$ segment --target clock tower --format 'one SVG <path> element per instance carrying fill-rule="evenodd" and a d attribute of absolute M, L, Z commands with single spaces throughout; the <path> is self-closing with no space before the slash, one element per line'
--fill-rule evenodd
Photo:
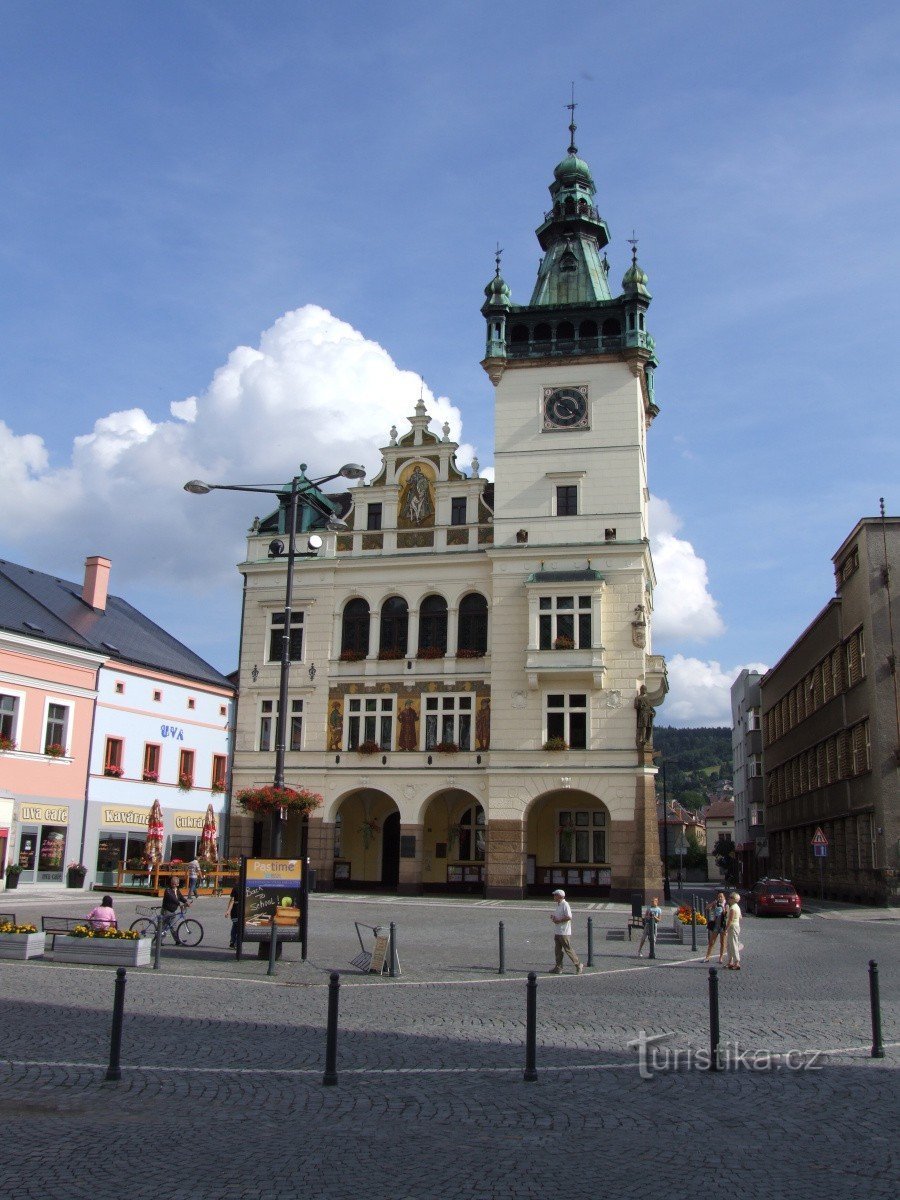
<path fill-rule="evenodd" d="M 577 153 L 574 116 L 567 156 L 554 168 L 550 206 L 536 232 L 543 253 L 530 303 L 514 305 L 498 264 L 485 292 L 486 352 L 482 364 L 495 388 L 495 472 L 492 563 L 493 670 L 492 675 L 493 746 L 526 750 L 543 745 L 545 770 L 559 764 L 561 796 L 548 801 L 569 821 L 564 792 L 578 790 L 583 799 L 570 807 L 579 820 L 599 800 L 605 807 L 610 833 L 606 844 L 613 896 L 659 888 L 660 873 L 651 735 L 654 709 L 667 689 L 664 659 L 650 653 L 654 576 L 648 537 L 647 431 L 658 411 L 654 399 L 655 346 L 646 324 L 651 296 L 631 238 L 631 261 L 616 296 L 609 287 L 608 226 L 596 207 L 596 187 L 589 166 Z M 488 855 L 502 845 L 498 823 L 493 820 Z M 591 847 L 574 831 L 575 861 Z M 567 845 L 561 832 L 556 856 L 563 862 Z M 500 871 L 496 862 L 488 874 L 496 885 Z M 533 804 L 546 809 L 544 797 L 535 796 Z M 526 838 L 533 840 L 525 808 Z M 491 793 L 500 800 L 495 776 Z"/>

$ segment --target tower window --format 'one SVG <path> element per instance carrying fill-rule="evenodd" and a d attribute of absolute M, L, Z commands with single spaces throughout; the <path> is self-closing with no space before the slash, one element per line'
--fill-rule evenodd
<path fill-rule="evenodd" d="M 271 613 L 268 661 L 275 662 L 280 661 L 282 656 L 283 636 L 285 619 L 283 612 Z M 290 661 L 298 661 L 302 659 L 304 613 L 293 611 L 290 618 L 289 657 Z"/>
<path fill-rule="evenodd" d="M 469 652 L 469 657 L 473 654 L 483 655 L 487 652 L 488 612 L 487 601 L 483 595 L 475 593 L 464 596 L 459 605 L 458 628 L 458 653 L 462 651 Z"/>
<path fill-rule="evenodd" d="M 451 500 L 451 525 L 457 526 L 466 524 L 467 514 L 467 499 L 464 497 L 453 497 Z"/>
<path fill-rule="evenodd" d="M 342 623 L 341 653 L 354 654 L 364 656 L 369 652 L 370 612 L 368 603 L 364 600 L 357 598 L 348 602 L 344 609 Z"/>
<path fill-rule="evenodd" d="M 578 510 L 577 499 L 577 494 L 578 490 L 577 485 L 558 485 L 556 488 L 556 515 L 561 516 L 568 516 L 577 515 Z"/>
<path fill-rule="evenodd" d="M 435 651 L 442 655 L 446 653 L 448 612 L 444 597 L 433 595 L 425 598 L 420 605 L 419 616 L 419 639 L 418 652 Z"/>
<path fill-rule="evenodd" d="M 609 318 L 603 322 L 601 333 L 605 337 L 617 337 L 621 336 L 621 326 L 619 320 L 614 318 Z"/>
<path fill-rule="evenodd" d="M 380 503 L 369 503 L 367 509 L 367 529 L 377 531 L 382 529 L 382 504 Z"/>

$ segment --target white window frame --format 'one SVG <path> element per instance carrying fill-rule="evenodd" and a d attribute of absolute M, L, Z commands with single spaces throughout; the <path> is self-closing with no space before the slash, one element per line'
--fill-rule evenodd
<path fill-rule="evenodd" d="M 359 696 L 348 696 L 345 703 L 343 744 L 346 750 L 353 750 L 367 741 L 375 741 L 383 752 L 390 751 L 393 747 L 396 723 L 396 703 L 397 699 L 395 695 Z M 383 721 L 388 719 L 388 737 L 384 736 Z"/>
<path fill-rule="evenodd" d="M 22 750 L 20 734 L 23 724 L 24 712 L 26 700 L 26 694 L 10 688 L 3 684 L 0 688 L 0 694 L 10 697 L 14 702 L 13 713 L 4 715 L 12 715 L 10 736 L 16 744 L 17 749 Z"/>
<path fill-rule="evenodd" d="M 59 744 L 63 746 L 63 757 L 69 757 L 69 753 L 72 739 L 73 712 L 74 706 L 72 702 L 61 697 L 47 696 L 44 702 L 44 708 L 41 728 L 42 732 L 39 753 L 46 753 L 49 714 L 50 705 L 58 705 L 67 711 L 64 720 L 64 738 Z"/>
<path fill-rule="evenodd" d="M 475 716 L 475 695 L 472 691 L 462 693 L 427 693 L 423 696 L 420 738 L 422 751 L 430 751 L 443 742 L 451 742 L 458 746 L 460 750 L 471 750 L 473 745 Z M 428 731 L 431 718 L 435 720 L 436 732 L 433 739 Z M 462 738 L 461 733 L 465 717 L 468 717 L 468 726 L 467 737 Z M 443 737 L 448 725 L 452 736 Z"/>
<path fill-rule="evenodd" d="M 279 637 L 282 637 L 282 628 L 280 620 L 284 615 L 283 608 L 269 612 L 266 624 L 265 659 L 266 663 L 280 663 L 282 654 L 280 642 L 277 655 L 271 656 L 273 635 L 277 627 Z M 292 631 L 299 629 L 301 638 L 301 650 L 299 656 L 290 658 L 290 662 L 294 663 L 304 661 L 306 650 L 305 609 L 292 609 L 290 625 Z"/>
<path fill-rule="evenodd" d="M 585 650 L 593 647 L 595 639 L 595 598 L 591 590 L 583 591 L 574 589 L 570 592 L 557 592 L 540 594 L 537 599 L 537 647 L 541 649 L 554 649 L 556 640 L 562 636 L 569 636 L 559 633 L 559 617 L 572 618 L 573 636 L 573 649 Z M 580 637 L 581 616 L 588 616 L 590 623 L 590 637 L 583 646 Z M 542 646 L 541 628 L 543 618 L 549 618 L 550 626 L 549 646 Z M 561 607 L 561 602 L 572 601 L 571 607 Z"/>
<path fill-rule="evenodd" d="M 605 809 L 560 809 L 557 813 L 557 842 L 556 847 L 558 863 L 575 866 L 608 865 L 609 841 L 609 824 Z M 578 846 L 578 833 L 583 833 L 587 840 L 587 856 L 579 857 Z M 572 836 L 570 857 L 564 857 L 564 839 L 568 830 L 572 831 Z M 597 857 L 595 853 L 595 834 L 602 834 L 603 858 Z M 578 820 L 586 817 L 586 821 Z"/>
<path fill-rule="evenodd" d="M 256 749 L 261 752 L 273 752 L 276 746 L 277 718 L 279 708 L 279 699 L 275 697 L 260 697 L 256 728 Z M 290 698 L 289 722 L 285 731 L 286 750 L 303 749 L 303 723 L 304 707 L 302 698 Z M 294 723 L 298 718 L 300 722 L 300 746 L 294 748 L 292 744 Z M 267 740 L 268 744 L 263 744 L 263 721 L 268 721 Z"/>
<path fill-rule="evenodd" d="M 563 719 L 564 739 L 569 749 L 590 749 L 590 716 L 591 700 L 589 691 L 573 692 L 554 690 L 545 692 L 543 700 L 543 742 L 559 735 L 549 733 L 549 716 L 562 714 Z M 571 739 L 571 715 L 584 713 L 585 718 L 585 747 L 573 747 Z M 563 703 L 561 707 L 557 706 L 550 708 L 550 696 L 562 695 Z M 572 699 L 577 696 L 584 698 L 584 704 L 572 704 Z"/>

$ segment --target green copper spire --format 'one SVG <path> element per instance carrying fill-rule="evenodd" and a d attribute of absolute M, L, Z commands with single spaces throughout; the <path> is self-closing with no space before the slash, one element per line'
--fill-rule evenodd
<path fill-rule="evenodd" d="M 632 264 L 623 277 L 622 283 L 623 293 L 628 294 L 638 294 L 650 300 L 651 295 L 647 287 L 648 278 L 646 274 L 640 267 L 637 260 L 637 240 L 633 235 L 629 242 L 632 247 Z"/>

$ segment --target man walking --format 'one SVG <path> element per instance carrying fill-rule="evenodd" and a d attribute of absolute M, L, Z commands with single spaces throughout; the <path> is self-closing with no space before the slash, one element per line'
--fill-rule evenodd
<path fill-rule="evenodd" d="M 563 954 L 568 956 L 575 966 L 577 975 L 583 973 L 584 967 L 571 947 L 570 940 L 572 925 L 572 911 L 565 898 L 565 892 L 561 889 L 557 889 L 552 894 L 556 903 L 551 919 L 555 927 L 554 941 L 555 945 L 555 965 L 549 973 L 556 974 L 562 974 Z"/>

